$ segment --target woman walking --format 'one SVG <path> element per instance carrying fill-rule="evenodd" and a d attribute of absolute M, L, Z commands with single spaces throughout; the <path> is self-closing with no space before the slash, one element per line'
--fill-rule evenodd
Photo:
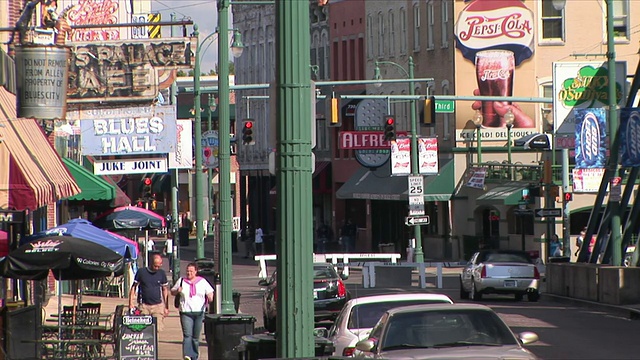
<path fill-rule="evenodd" d="M 186 276 L 179 279 L 171 290 L 172 295 L 181 297 L 179 309 L 183 336 L 183 354 L 185 360 L 197 360 L 199 355 L 199 339 L 201 335 L 205 310 L 208 302 L 213 302 L 213 298 L 214 290 L 207 280 L 197 275 L 198 269 L 197 264 L 193 263 L 188 263 L 186 270 Z"/>

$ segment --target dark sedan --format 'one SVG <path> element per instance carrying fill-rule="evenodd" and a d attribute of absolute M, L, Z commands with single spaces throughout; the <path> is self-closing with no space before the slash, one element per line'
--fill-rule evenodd
<path fill-rule="evenodd" d="M 343 275 L 339 275 L 334 266 L 330 263 L 313 263 L 313 277 L 314 317 L 316 323 L 328 320 L 334 320 L 346 302 L 349 300 L 350 296 L 343 281 L 347 277 Z M 276 331 L 277 301 L 278 298 L 276 281 L 277 277 L 275 270 L 267 280 L 260 280 L 258 284 L 265 287 L 263 298 L 263 313 L 264 327 L 270 332 Z"/>

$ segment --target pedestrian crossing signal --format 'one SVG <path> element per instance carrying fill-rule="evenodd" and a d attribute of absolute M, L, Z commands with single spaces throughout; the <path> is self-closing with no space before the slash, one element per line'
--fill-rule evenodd
<path fill-rule="evenodd" d="M 564 193 L 564 200 L 565 202 L 569 202 L 573 200 L 573 194 L 571 192 L 568 192 Z"/>
<path fill-rule="evenodd" d="M 435 109 L 435 99 L 432 95 L 431 97 L 427 97 L 424 101 L 424 105 L 423 124 L 429 126 L 434 125 L 435 123 L 435 118 L 436 114 Z"/>

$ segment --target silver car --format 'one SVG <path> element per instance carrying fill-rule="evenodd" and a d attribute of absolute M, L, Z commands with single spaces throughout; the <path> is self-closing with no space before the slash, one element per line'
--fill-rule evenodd
<path fill-rule="evenodd" d="M 335 349 L 334 355 L 347 357 L 352 356 L 355 350 L 355 345 L 358 341 L 366 338 L 373 327 L 384 313 L 388 310 L 395 307 L 420 304 L 430 304 L 441 303 L 452 304 L 453 302 L 448 296 L 441 294 L 417 293 L 403 293 L 401 294 L 390 294 L 367 296 L 349 300 L 338 315 L 333 325 L 330 329 L 327 337 L 333 342 Z"/>
<path fill-rule="evenodd" d="M 538 336 L 531 332 L 520 333 L 517 337 L 492 309 L 483 305 L 458 303 L 451 304 L 414 305 L 396 308 L 387 311 L 372 330 L 367 339 L 359 341 L 356 345 L 356 358 L 393 359 L 507 359 L 532 360 L 538 358 L 522 346 L 538 341 Z"/>
<path fill-rule="evenodd" d="M 463 270 L 460 276 L 460 298 L 465 299 L 470 298 L 476 301 L 481 299 L 484 294 L 513 294 L 516 300 L 521 300 L 525 294 L 529 301 L 538 301 L 539 297 L 538 285 L 540 278 L 540 272 L 527 252 L 515 250 L 481 250 L 473 255 Z"/>

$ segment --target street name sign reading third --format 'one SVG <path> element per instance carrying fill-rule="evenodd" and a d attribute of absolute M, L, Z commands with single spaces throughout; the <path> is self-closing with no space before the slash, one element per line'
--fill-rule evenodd
<path fill-rule="evenodd" d="M 438 113 L 454 113 L 455 109 L 455 101 L 453 100 L 436 100 L 435 103 L 435 112 Z"/>
<path fill-rule="evenodd" d="M 536 209 L 535 212 L 535 217 L 561 217 L 562 215 L 562 209 L 558 208 L 551 208 L 547 209 Z"/>
<path fill-rule="evenodd" d="M 407 226 L 426 225 L 430 224 L 430 217 L 428 216 L 415 216 L 413 217 L 406 217 L 405 219 L 405 223 Z"/>

